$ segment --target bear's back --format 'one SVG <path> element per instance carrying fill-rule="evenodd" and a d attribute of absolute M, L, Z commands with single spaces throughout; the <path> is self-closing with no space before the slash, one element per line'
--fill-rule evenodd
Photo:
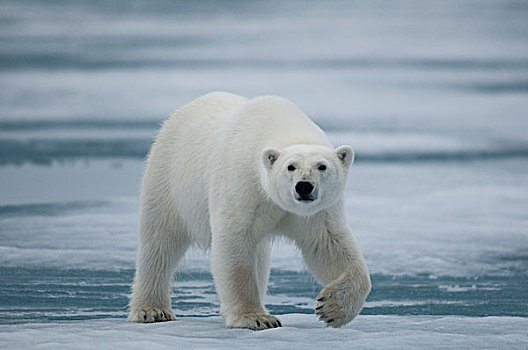
<path fill-rule="evenodd" d="M 202 96 L 182 106 L 172 113 L 170 117 L 163 125 L 161 132 L 171 133 L 175 133 L 186 128 L 200 127 L 199 132 L 193 132 L 194 136 L 203 133 L 211 133 L 217 129 L 216 124 L 220 118 L 228 112 L 242 105 L 249 100 L 245 97 L 226 92 L 213 92 Z"/>
<path fill-rule="evenodd" d="M 294 144 L 319 145 L 333 147 L 325 133 L 293 103 L 283 97 L 267 95 L 258 97 L 248 100 L 237 108 L 228 113 L 219 126 L 219 145 L 240 143 L 237 147 L 233 147 L 236 151 L 249 147 L 254 147 L 253 152 L 259 152 L 266 148 L 271 147 L 280 149 Z"/>

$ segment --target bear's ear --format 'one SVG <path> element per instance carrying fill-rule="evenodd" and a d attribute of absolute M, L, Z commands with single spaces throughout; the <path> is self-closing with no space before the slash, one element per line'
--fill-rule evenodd
<path fill-rule="evenodd" d="M 338 158 L 342 163 L 345 167 L 349 167 L 352 164 L 354 160 L 354 152 L 351 146 L 346 145 L 342 145 L 344 146 L 341 146 L 336 149 L 336 153 Z"/>
<path fill-rule="evenodd" d="M 280 154 L 280 151 L 276 149 L 270 148 L 269 148 L 265 150 L 264 151 L 262 155 L 262 161 L 265 167 L 265 168 L 270 169 L 278 158 Z"/>

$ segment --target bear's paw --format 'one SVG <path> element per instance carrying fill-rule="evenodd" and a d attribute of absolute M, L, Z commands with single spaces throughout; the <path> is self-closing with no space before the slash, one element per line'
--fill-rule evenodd
<path fill-rule="evenodd" d="M 241 316 L 234 319 L 227 324 L 227 327 L 232 328 L 245 328 L 253 330 L 263 330 L 273 328 L 282 327 L 280 320 L 274 316 L 261 314 L 246 314 Z"/>
<path fill-rule="evenodd" d="M 320 321 L 325 322 L 327 326 L 338 328 L 350 322 L 361 310 L 363 303 L 365 294 L 349 274 L 345 273 L 338 278 L 324 287 L 316 298 L 317 304 L 315 311 Z"/>
<path fill-rule="evenodd" d="M 129 314 L 128 320 L 133 322 L 144 323 L 163 322 L 176 320 L 174 313 L 170 309 L 158 308 L 153 307 L 149 308 L 145 307 L 146 308 L 139 308 L 131 310 Z"/>

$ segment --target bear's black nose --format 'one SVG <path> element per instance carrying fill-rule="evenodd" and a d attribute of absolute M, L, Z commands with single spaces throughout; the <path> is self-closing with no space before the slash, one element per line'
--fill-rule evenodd
<path fill-rule="evenodd" d="M 296 192 L 303 198 L 307 196 L 313 191 L 314 187 L 310 182 L 301 181 L 297 183 L 295 187 Z"/>

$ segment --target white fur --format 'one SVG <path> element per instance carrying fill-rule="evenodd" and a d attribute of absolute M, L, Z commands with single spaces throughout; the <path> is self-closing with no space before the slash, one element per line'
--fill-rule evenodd
<path fill-rule="evenodd" d="M 356 247 L 344 215 L 343 194 L 349 167 L 353 160 L 353 152 L 350 146 L 342 146 L 335 150 L 322 130 L 291 102 L 279 97 L 267 96 L 250 99 L 228 93 L 216 92 L 201 97 L 178 109 L 163 125 L 149 155 L 142 186 L 140 226 L 136 272 L 130 303 L 129 320 L 139 322 L 155 322 L 175 319 L 170 303 L 170 282 L 177 264 L 191 243 L 210 249 L 211 269 L 221 301 L 221 313 L 227 327 L 262 329 L 280 326 L 280 320 L 269 315 L 263 304 L 269 275 L 270 243 L 273 236 L 280 234 L 292 239 L 301 250 L 308 266 L 316 278 L 325 286 L 318 297 L 317 314 L 329 325 L 338 327 L 352 320 L 360 311 L 370 288 L 369 274 L 363 259 Z M 312 200 L 299 201 L 295 188 L 299 180 L 313 184 Z"/>

